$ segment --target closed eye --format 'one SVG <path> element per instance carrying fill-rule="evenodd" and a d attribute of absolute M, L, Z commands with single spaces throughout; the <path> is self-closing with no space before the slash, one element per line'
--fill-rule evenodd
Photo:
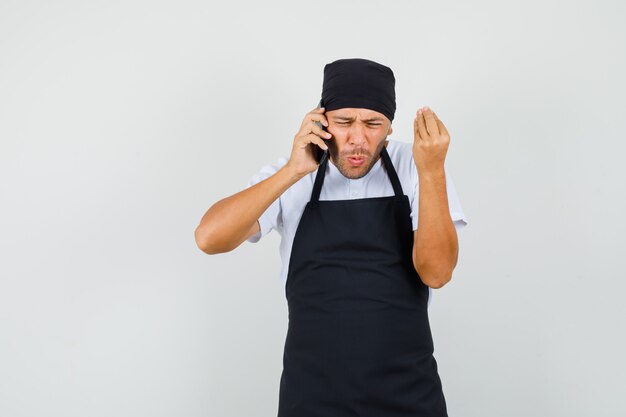
<path fill-rule="evenodd" d="M 380 126 L 383 124 L 377 123 L 368 123 L 368 126 Z M 350 123 L 344 122 L 336 122 L 336 124 L 341 125 L 347 125 Z"/>

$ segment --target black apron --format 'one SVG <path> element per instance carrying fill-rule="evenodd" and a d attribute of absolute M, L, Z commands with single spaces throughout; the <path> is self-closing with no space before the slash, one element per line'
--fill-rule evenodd
<path fill-rule="evenodd" d="M 285 291 L 288 303 L 289 321 L 284 351 L 279 397 L 278 417 L 447 417 L 446 405 L 433 353 L 433 344 L 427 312 L 428 289 L 415 270 L 412 260 L 413 234 L 408 197 L 403 194 L 400 181 L 384 146 L 381 157 L 396 195 L 348 200 L 319 200 L 328 158 L 324 159 L 318 168 L 311 197 L 305 208 L 297 228 L 290 257 Z"/>

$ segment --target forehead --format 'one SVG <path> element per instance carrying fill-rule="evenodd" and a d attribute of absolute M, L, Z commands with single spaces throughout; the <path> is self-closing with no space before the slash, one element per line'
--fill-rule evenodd
<path fill-rule="evenodd" d="M 362 108 L 343 108 L 324 112 L 326 116 L 331 118 L 342 119 L 370 120 L 379 120 L 384 121 L 387 119 L 385 115 L 379 112 L 370 109 Z"/>

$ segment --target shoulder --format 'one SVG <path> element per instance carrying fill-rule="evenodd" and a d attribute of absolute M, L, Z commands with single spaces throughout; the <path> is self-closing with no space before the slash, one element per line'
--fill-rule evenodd
<path fill-rule="evenodd" d="M 412 152 L 413 144 L 411 143 L 389 139 L 388 140 L 387 150 L 393 161 L 394 157 L 399 159 L 400 158 L 412 157 Z"/>
<path fill-rule="evenodd" d="M 285 165 L 287 164 L 288 160 L 288 158 L 284 156 L 279 156 L 276 160 L 275 162 L 267 164 L 262 166 L 259 172 L 264 173 L 274 173 L 276 172 Z"/>
<path fill-rule="evenodd" d="M 251 176 L 247 185 L 249 187 L 265 179 L 279 171 L 289 160 L 284 156 L 280 156 L 274 163 L 270 163 L 262 166 L 260 168 L 256 173 Z"/>
<path fill-rule="evenodd" d="M 417 179 L 417 172 L 414 161 L 413 154 L 413 144 L 411 143 L 388 139 L 387 151 L 394 166 L 399 176 L 399 177 L 407 179 L 412 178 Z"/>
<path fill-rule="evenodd" d="M 300 205 L 302 201 L 307 202 L 312 190 L 317 169 L 301 178 L 297 181 L 289 186 L 276 200 L 280 206 L 284 209 L 293 205 Z M 251 177 L 248 183 L 249 187 L 277 173 L 280 169 L 288 163 L 289 159 L 287 156 L 283 155 L 277 158 L 275 162 L 264 165 Z"/>

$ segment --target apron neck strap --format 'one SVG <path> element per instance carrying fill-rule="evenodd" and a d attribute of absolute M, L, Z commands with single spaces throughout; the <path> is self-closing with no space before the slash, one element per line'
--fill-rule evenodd
<path fill-rule="evenodd" d="M 403 191 L 397 173 L 392 163 L 387 151 L 386 146 L 383 146 L 380 155 L 393 187 L 396 196 L 403 196 Z M 325 155 L 317 171 L 311 196 L 311 201 L 318 202 L 324 179 L 329 157 Z M 324 153 L 328 154 L 328 152 Z"/>

